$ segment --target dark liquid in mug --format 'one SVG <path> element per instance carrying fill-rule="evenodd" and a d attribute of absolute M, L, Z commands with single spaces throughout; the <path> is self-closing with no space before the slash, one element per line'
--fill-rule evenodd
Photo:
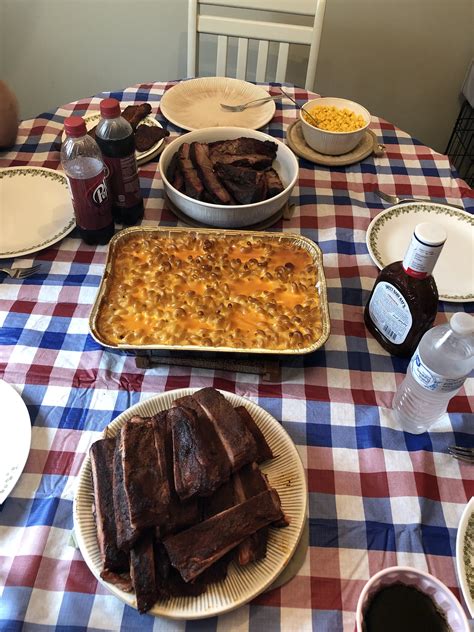
<path fill-rule="evenodd" d="M 381 589 L 371 599 L 365 611 L 363 619 L 363 632 L 451 632 L 451 628 L 448 624 L 445 617 L 438 609 L 431 597 L 414 587 L 400 583 L 396 583 Z"/>

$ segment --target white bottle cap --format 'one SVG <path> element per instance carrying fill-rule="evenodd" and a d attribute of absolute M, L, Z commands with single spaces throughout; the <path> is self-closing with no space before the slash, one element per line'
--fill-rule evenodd
<path fill-rule="evenodd" d="M 453 331 L 458 334 L 467 336 L 474 333 L 474 318 L 472 315 L 462 312 L 453 314 L 450 320 L 450 326 Z"/>
<path fill-rule="evenodd" d="M 418 240 L 424 244 L 430 246 L 438 246 L 444 244 L 447 238 L 447 234 L 443 227 L 435 223 L 424 222 L 415 226 L 415 234 Z"/>

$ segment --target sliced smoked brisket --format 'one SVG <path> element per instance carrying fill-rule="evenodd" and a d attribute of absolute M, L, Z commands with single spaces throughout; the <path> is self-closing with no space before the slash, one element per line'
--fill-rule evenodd
<path fill-rule="evenodd" d="M 242 503 L 220 513 L 178 534 L 165 538 L 163 543 L 168 553 L 172 565 L 178 570 L 185 581 L 192 581 L 204 571 L 251 534 L 282 517 L 282 512 L 278 495 L 275 490 L 267 490 Z"/>
<path fill-rule="evenodd" d="M 117 544 L 119 548 L 128 551 L 137 539 L 140 534 L 139 530 L 135 528 L 131 525 L 129 508 L 124 486 L 122 460 L 121 452 L 119 447 L 120 439 L 120 434 L 117 439 L 114 455 L 113 490 L 113 499 L 116 523 L 117 537 Z"/>
<path fill-rule="evenodd" d="M 264 172 L 249 168 L 235 166 L 230 164 L 216 163 L 216 172 L 222 182 L 227 189 L 240 204 L 250 204 L 264 200 L 267 196 L 267 181 Z"/>
<path fill-rule="evenodd" d="M 214 172 L 213 166 L 209 157 L 209 150 L 208 145 L 203 143 L 193 142 L 191 146 L 190 154 L 197 169 L 201 179 L 213 203 L 226 205 L 234 203 L 234 201 L 226 188 L 222 184 Z"/>

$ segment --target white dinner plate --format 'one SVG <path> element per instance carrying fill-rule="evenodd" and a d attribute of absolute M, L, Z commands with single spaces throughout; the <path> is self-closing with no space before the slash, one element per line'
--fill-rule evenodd
<path fill-rule="evenodd" d="M 0 400 L 2 408 L 2 414 L 0 420 L 0 504 L 4 502 L 13 489 L 23 470 L 30 450 L 31 438 L 31 423 L 29 413 L 23 399 L 11 385 L 0 378 Z"/>
<path fill-rule="evenodd" d="M 270 95 L 267 91 L 260 87 L 239 79 L 220 77 L 205 77 L 180 82 L 165 92 L 160 102 L 160 109 L 163 115 L 172 123 L 183 129 L 191 131 L 211 127 L 241 127 L 251 129 L 258 129 L 264 126 L 273 118 L 276 108 L 274 100 L 258 106 L 249 108 L 241 112 L 230 112 L 220 108 L 220 103 L 237 104 L 264 97 Z"/>
<path fill-rule="evenodd" d="M 8 167 L 0 170 L 0 259 L 19 256 L 37 252 L 59 241 L 75 228 L 75 221 L 72 203 L 65 175 L 57 171 L 41 167 Z"/>
<path fill-rule="evenodd" d="M 278 576 L 289 563 L 303 533 L 307 503 L 307 490 L 304 470 L 294 443 L 284 429 L 269 413 L 247 399 L 225 391 L 221 391 L 234 407 L 245 406 L 261 430 L 276 457 L 260 467 L 268 477 L 270 483 L 279 493 L 284 513 L 290 520 L 289 526 L 281 529 L 270 528 L 266 558 L 258 562 L 244 567 L 231 563 L 227 578 L 220 582 L 209 585 L 205 593 L 196 597 L 179 597 L 155 603 L 149 614 L 177 619 L 198 619 L 218 615 L 243 605 L 265 590 Z M 93 498 L 90 459 L 87 455 L 81 470 L 75 496 L 73 510 L 75 535 L 84 560 L 94 575 L 108 590 L 130 606 L 136 607 L 135 596 L 122 591 L 114 585 L 100 579 L 101 563 L 92 508 Z M 186 388 L 163 393 L 131 407 L 120 415 L 108 427 L 106 436 L 114 436 L 126 420 L 130 419 L 133 415 L 150 416 L 169 408 L 175 399 L 193 393 L 198 389 Z"/>
<path fill-rule="evenodd" d="M 393 262 L 402 260 L 409 244 L 415 227 L 418 223 L 431 222 L 441 225 L 447 233 L 447 239 L 434 269 L 433 273 L 437 286 L 440 299 L 453 302 L 465 302 L 474 301 L 474 215 L 447 205 L 428 202 L 418 202 L 407 204 L 398 204 L 387 209 L 376 216 L 369 225 L 366 236 L 366 242 L 371 257 L 380 269 Z"/>
<path fill-rule="evenodd" d="M 466 506 L 461 518 L 458 528 L 456 543 L 456 563 L 458 578 L 465 601 L 472 617 L 474 618 L 474 496 Z"/>
<path fill-rule="evenodd" d="M 135 152 L 137 164 L 139 166 L 148 162 L 157 156 L 162 150 L 164 148 L 165 138 L 158 140 L 149 150 L 141 152 L 137 151 Z M 86 124 L 87 132 L 97 125 L 101 117 L 100 112 L 93 112 L 83 117 Z M 152 115 L 148 115 L 137 124 L 140 125 L 145 125 L 158 127 L 162 128 L 162 126 Z M 61 140 L 63 143 L 67 136 L 63 130 L 63 132 Z"/>

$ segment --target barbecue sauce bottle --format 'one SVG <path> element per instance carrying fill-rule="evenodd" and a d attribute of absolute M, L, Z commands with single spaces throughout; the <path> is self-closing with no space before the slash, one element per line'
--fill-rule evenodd
<path fill-rule="evenodd" d="M 421 223 L 416 226 L 410 243 L 403 260 L 392 263 L 381 270 L 377 278 L 364 311 L 364 318 L 366 326 L 380 344 L 393 355 L 404 357 L 411 357 L 424 333 L 432 326 L 437 312 L 438 302 L 438 290 L 434 279 L 431 274 L 446 239 L 446 233 L 441 226 L 430 223 Z"/>

